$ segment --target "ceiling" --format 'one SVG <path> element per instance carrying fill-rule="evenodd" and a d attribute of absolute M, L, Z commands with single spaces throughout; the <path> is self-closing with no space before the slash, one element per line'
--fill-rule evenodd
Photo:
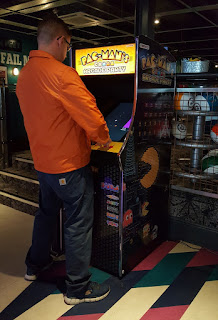
<path fill-rule="evenodd" d="M 134 41 L 134 27 L 135 5 L 137 0 L 59 0 L 55 1 L 49 0 L 34 0 L 30 1 L 20 0 L 1 0 L 0 5 L 0 30 L 11 30 L 22 36 L 21 34 L 36 35 L 38 22 L 52 10 L 68 24 L 72 30 L 72 38 L 73 48 L 91 47 L 108 44 L 127 43 Z M 213 64 L 218 64 L 218 4 L 217 0 L 156 0 L 156 5 L 155 16 L 160 19 L 160 24 L 154 26 L 155 34 L 155 40 L 168 48 L 171 53 L 177 58 L 199 57 L 211 60 Z"/>

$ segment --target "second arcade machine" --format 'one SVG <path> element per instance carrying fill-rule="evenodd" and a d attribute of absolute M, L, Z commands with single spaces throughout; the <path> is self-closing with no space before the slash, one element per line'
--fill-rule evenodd
<path fill-rule="evenodd" d="M 174 73 L 175 61 L 168 51 L 152 40 L 143 36 L 136 38 L 136 43 L 132 44 L 88 49 L 76 50 L 75 57 L 75 67 L 87 87 L 96 98 L 98 106 L 105 118 L 109 129 L 112 142 L 108 150 L 92 145 L 91 163 L 94 176 L 95 192 L 95 212 L 93 232 L 93 244 L 92 265 L 120 277 L 131 270 L 167 237 L 167 227 L 170 157 L 170 123 L 173 113 Z"/>

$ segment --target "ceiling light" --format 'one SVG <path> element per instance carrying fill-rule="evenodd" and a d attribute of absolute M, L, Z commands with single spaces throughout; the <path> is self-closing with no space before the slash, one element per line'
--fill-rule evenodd
<path fill-rule="evenodd" d="M 155 19 L 154 23 L 157 24 L 161 23 L 160 22 L 160 20 L 159 19 Z"/>
<path fill-rule="evenodd" d="M 216 63 L 215 68 L 218 68 L 218 64 L 217 65 Z"/>

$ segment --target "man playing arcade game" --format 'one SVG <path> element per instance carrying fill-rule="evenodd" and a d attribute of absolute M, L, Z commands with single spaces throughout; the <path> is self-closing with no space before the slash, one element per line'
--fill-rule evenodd
<path fill-rule="evenodd" d="M 25 276 L 25 280 L 36 280 L 39 273 L 51 264 L 50 252 L 54 227 L 63 202 L 66 219 L 64 226 L 64 230 L 66 261 L 66 283 L 67 291 L 63 301 L 71 305 L 87 302 L 99 301 L 107 296 L 110 290 L 108 286 L 95 283 L 90 281 L 89 267 L 91 254 L 93 215 L 93 184 L 91 171 L 89 165 L 92 141 L 108 148 L 110 141 L 109 132 L 105 120 L 96 105 L 95 99 L 87 89 L 74 69 L 62 63 L 66 57 L 67 51 L 71 49 L 70 43 L 71 35 L 67 25 L 59 18 L 53 16 L 41 22 L 38 28 L 38 49 L 30 52 L 29 61 L 21 71 L 17 84 L 16 90 L 24 120 L 25 127 L 28 135 L 32 155 L 40 184 L 39 209 L 35 217 L 33 232 L 32 243 L 26 258 L 27 272 Z"/>

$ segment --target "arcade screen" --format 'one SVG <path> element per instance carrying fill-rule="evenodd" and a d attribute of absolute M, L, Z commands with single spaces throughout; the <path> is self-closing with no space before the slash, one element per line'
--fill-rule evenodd
<path fill-rule="evenodd" d="M 125 136 L 128 131 L 131 121 L 132 110 L 133 104 L 131 103 L 124 103 L 126 102 L 118 104 L 118 106 L 106 117 L 105 118 L 106 122 L 109 129 L 109 133 L 112 140 L 113 141 L 121 141 Z"/>
<path fill-rule="evenodd" d="M 86 86 L 91 93 L 95 96 L 98 107 L 102 113 L 107 123 L 112 141 L 116 141 L 118 142 L 123 140 L 128 130 L 132 113 L 134 94 L 134 75 L 122 75 L 112 76 L 106 75 L 108 76 L 97 76 L 81 77 Z"/>

